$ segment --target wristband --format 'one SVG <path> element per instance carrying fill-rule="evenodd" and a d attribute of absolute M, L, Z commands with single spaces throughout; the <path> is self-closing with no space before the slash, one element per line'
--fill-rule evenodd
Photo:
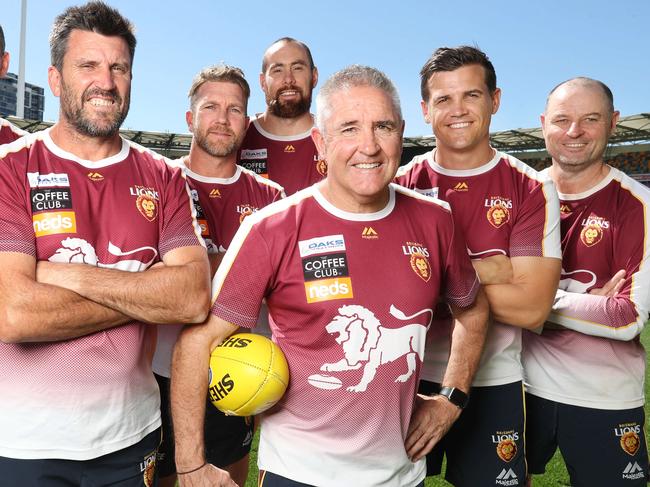
<path fill-rule="evenodd" d="M 203 464 L 198 467 L 195 468 L 187 471 L 181 472 L 176 472 L 178 476 L 179 475 L 183 475 L 192 473 L 197 471 L 201 469 L 207 465 L 207 462 L 204 462 Z"/>

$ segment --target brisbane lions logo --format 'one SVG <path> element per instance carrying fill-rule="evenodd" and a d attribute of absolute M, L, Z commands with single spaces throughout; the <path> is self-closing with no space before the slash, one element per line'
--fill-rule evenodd
<path fill-rule="evenodd" d="M 487 213 L 487 218 L 490 223 L 496 228 L 500 228 L 504 224 L 508 222 L 510 218 L 509 210 L 504 205 L 498 204 L 493 205 L 495 206 L 490 207 Z"/>
<path fill-rule="evenodd" d="M 358 384 L 346 388 L 351 392 L 364 392 L 374 378 L 380 366 L 404 358 L 407 368 L 406 372 L 396 377 L 395 382 L 406 382 L 414 373 L 417 365 L 416 358 L 423 361 L 426 333 L 433 316 L 433 310 L 429 309 L 422 310 L 410 316 L 406 316 L 392 305 L 390 309 L 391 315 L 402 321 L 410 320 L 420 315 L 428 313 L 430 318 L 426 325 L 415 323 L 404 325 L 398 328 L 385 328 L 371 311 L 359 305 L 346 305 L 339 308 L 339 313 L 325 328 L 330 335 L 334 335 L 337 343 L 342 346 L 345 357 L 337 362 L 323 364 L 319 370 L 326 372 L 338 372 L 363 369 L 362 377 Z M 325 389 L 334 389 L 341 386 L 341 382 L 336 378 L 315 374 L 308 379 L 312 385 Z"/>
<path fill-rule="evenodd" d="M 603 231 L 600 226 L 596 225 L 588 225 L 583 228 L 580 235 L 580 239 L 585 246 L 590 247 L 599 243 L 602 239 L 603 235 Z"/>
<path fill-rule="evenodd" d="M 85 240 L 80 238 L 67 238 L 61 241 L 61 246 L 48 260 L 52 262 L 71 263 L 75 263 L 93 265 L 99 267 L 116 269 L 135 272 L 144 270 L 153 262 L 158 254 L 158 251 L 152 247 L 143 247 L 128 251 L 123 251 L 113 244 L 109 242 L 108 247 L 108 252 L 110 260 L 116 260 L 112 263 L 105 263 L 99 262 L 96 252 L 93 246 Z M 145 260 L 129 259 L 122 259 L 123 256 L 135 255 Z"/>

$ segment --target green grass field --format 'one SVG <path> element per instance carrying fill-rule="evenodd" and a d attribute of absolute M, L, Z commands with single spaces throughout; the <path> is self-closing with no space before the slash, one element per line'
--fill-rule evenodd
<path fill-rule="evenodd" d="M 552 460 L 548 465 L 546 473 L 542 475 L 537 475 L 533 477 L 533 487 L 559 487 L 570 486 L 569 477 L 562 459 L 558 451 Z M 249 477 L 245 487 L 257 487 L 257 454 L 258 438 L 256 434 L 250 457 L 251 464 Z M 448 487 L 452 485 L 438 477 L 434 478 L 429 478 L 425 480 L 425 487 Z M 650 326 L 646 326 L 640 338 L 646 349 L 646 354 L 650 349 Z M 648 395 L 649 371 L 647 368 L 646 373 L 646 404 L 649 404 Z M 646 430 L 648 430 L 648 423 L 646 420 Z"/>

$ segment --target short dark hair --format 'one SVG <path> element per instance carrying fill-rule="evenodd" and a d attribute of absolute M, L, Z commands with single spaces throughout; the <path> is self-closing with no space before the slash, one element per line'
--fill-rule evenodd
<path fill-rule="evenodd" d="M 292 43 L 296 44 L 302 48 L 306 52 L 309 63 L 309 67 L 313 70 L 315 66 L 311 52 L 308 46 L 303 42 L 293 38 L 289 37 L 283 37 L 273 42 L 265 51 L 262 61 L 262 73 L 265 73 L 268 66 L 266 59 L 266 53 L 270 48 L 276 44 L 283 42 L 284 43 Z"/>
<path fill-rule="evenodd" d="M 433 74 L 439 72 L 446 72 L 453 71 L 467 65 L 479 65 L 483 67 L 486 86 L 491 94 L 495 92 L 497 88 L 497 84 L 496 73 L 493 65 L 486 54 L 476 47 L 468 46 L 460 46 L 455 48 L 443 47 L 438 48 L 425 63 L 420 72 L 421 82 L 421 95 L 423 101 L 428 102 L 430 95 L 428 83 Z"/>
<path fill-rule="evenodd" d="M 589 86 L 596 87 L 601 90 L 607 102 L 607 106 L 611 114 L 615 111 L 613 94 L 610 88 L 604 83 L 602 81 L 586 77 L 575 77 L 564 81 L 555 86 L 548 94 L 546 103 L 547 107 L 550 98 L 557 89 L 566 84 L 580 84 L 584 86 Z"/>
<path fill-rule="evenodd" d="M 238 85 L 241 89 L 245 99 L 246 107 L 250 96 L 250 87 L 245 78 L 243 71 L 238 67 L 223 64 L 212 66 L 202 69 L 195 77 L 188 93 L 190 100 L 191 107 L 193 110 L 196 101 L 195 94 L 202 85 L 207 82 L 228 82 Z"/>
<path fill-rule="evenodd" d="M 118 36 L 125 40 L 128 46 L 132 63 L 135 51 L 136 42 L 134 25 L 113 8 L 100 1 L 92 1 L 81 6 L 74 6 L 67 9 L 55 19 L 49 38 L 51 53 L 51 64 L 61 72 L 64 56 L 67 50 L 68 39 L 71 33 L 75 29 L 92 32 L 107 36 Z"/>
<path fill-rule="evenodd" d="M 1 24 L 0 26 L 0 56 L 4 55 L 6 45 L 5 44 L 5 39 L 3 30 Z"/>

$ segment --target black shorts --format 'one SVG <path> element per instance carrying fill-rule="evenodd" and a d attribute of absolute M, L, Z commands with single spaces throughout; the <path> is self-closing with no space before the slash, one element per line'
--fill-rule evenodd
<path fill-rule="evenodd" d="M 80 461 L 57 459 L 45 459 L 25 460 L 0 457 L 0 485 L 7 486 L 34 487 L 68 487 L 72 485 L 82 487 L 151 487 L 157 484 L 156 451 L 160 442 L 161 430 L 157 429 L 136 444 L 118 451 L 89 460 Z"/>
<path fill-rule="evenodd" d="M 569 405 L 548 400 L 526 393 L 527 423 L 527 455 L 530 474 L 543 474 L 546 465 L 559 447 L 571 479 L 571 485 L 577 487 L 620 487 L 646 486 L 648 469 L 648 455 L 644 430 L 645 418 L 643 407 L 624 410 L 603 410 Z"/>
<path fill-rule="evenodd" d="M 227 416 L 218 410 L 210 401 L 206 399 L 206 414 L 204 426 L 206 460 L 219 468 L 223 468 L 240 460 L 249 453 L 254 433 L 253 417 L 245 417 Z M 161 393 L 161 413 L 163 428 L 163 440 L 158 451 L 158 469 L 160 477 L 166 477 L 176 473 L 174 441 L 172 429 L 172 423 L 169 402 L 169 391 L 170 379 L 155 374 Z"/>
<path fill-rule="evenodd" d="M 503 385 L 471 388 L 469 403 L 447 434 L 433 449 L 427 456 L 427 476 L 438 475 L 441 471 L 443 456 L 447 457 L 445 477 L 449 482 L 458 487 L 495 486 L 526 486 L 526 472 L 524 426 L 525 422 L 523 385 L 521 381 Z M 439 391 L 441 385 L 421 380 L 418 392 L 429 395 Z"/>
<path fill-rule="evenodd" d="M 310 484 L 307 484 L 295 481 L 270 472 L 261 470 L 258 477 L 258 487 L 314 487 Z M 421 482 L 414 487 L 424 487 L 424 482 Z"/>

